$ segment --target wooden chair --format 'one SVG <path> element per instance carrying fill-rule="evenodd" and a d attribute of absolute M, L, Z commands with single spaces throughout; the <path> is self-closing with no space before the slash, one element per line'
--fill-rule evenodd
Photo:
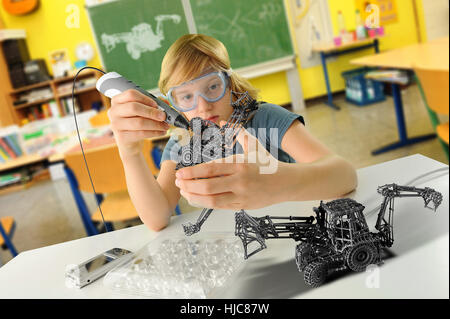
<path fill-rule="evenodd" d="M 11 240 L 15 230 L 15 222 L 13 217 L 6 216 L 8 217 L 4 217 L 0 218 L 0 247 L 4 248 L 8 248 L 13 256 L 13 257 L 17 256 L 17 252 Z"/>
<path fill-rule="evenodd" d="M 111 228 L 113 222 L 125 222 L 139 218 L 138 214 L 133 205 L 127 191 L 126 181 L 123 167 L 116 144 L 111 144 L 91 149 L 85 150 L 85 154 L 95 189 L 98 194 L 106 194 L 106 196 L 99 195 L 98 199 L 101 203 L 101 207 L 107 227 Z M 89 236 L 100 233 L 94 223 L 102 223 L 102 217 L 99 209 L 91 216 L 82 196 L 80 191 L 93 193 L 92 187 L 81 151 L 65 154 L 65 171 L 67 176 L 86 231 Z M 153 175 L 157 175 L 159 171 L 151 157 L 151 151 L 153 147 L 151 140 L 144 140 L 143 152 L 148 165 Z"/>
<path fill-rule="evenodd" d="M 417 67 L 414 69 L 418 86 L 427 109 L 433 126 L 440 140 L 441 144 L 448 159 L 449 159 L 449 122 L 441 123 L 437 114 L 445 115 L 449 115 L 449 71 L 436 70 Z"/>

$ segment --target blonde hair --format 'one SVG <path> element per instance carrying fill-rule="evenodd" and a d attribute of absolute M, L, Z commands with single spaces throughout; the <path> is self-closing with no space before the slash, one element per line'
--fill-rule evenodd
<path fill-rule="evenodd" d="M 160 77 L 158 85 L 161 93 L 166 94 L 171 86 L 174 86 L 190 80 L 199 76 L 206 68 L 211 67 L 215 70 L 220 71 L 226 71 L 231 69 L 230 60 L 227 50 L 222 42 L 212 37 L 201 34 L 186 34 L 177 39 L 170 47 L 166 53 L 162 61 Z M 235 92 L 248 92 L 253 99 L 257 99 L 258 95 L 258 90 L 253 87 L 247 80 L 240 76 L 235 72 L 231 72 L 230 81 L 231 90 Z M 171 76 L 177 72 L 177 77 L 180 83 L 171 83 Z"/>

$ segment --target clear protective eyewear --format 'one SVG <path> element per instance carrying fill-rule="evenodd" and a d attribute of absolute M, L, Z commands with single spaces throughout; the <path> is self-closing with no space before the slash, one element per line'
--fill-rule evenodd
<path fill-rule="evenodd" d="M 172 106 L 174 106 L 178 111 L 183 112 L 191 111 L 197 107 L 198 103 L 198 97 L 200 96 L 209 102 L 215 102 L 221 99 L 225 94 L 228 84 L 228 72 L 216 71 L 204 75 L 175 87 L 170 88 L 168 92 L 168 98 Z"/>

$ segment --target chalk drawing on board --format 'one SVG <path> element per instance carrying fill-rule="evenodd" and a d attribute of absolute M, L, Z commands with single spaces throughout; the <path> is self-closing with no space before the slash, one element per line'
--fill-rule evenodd
<path fill-rule="evenodd" d="M 260 60 L 266 59 L 272 57 L 276 51 L 273 47 L 266 45 L 251 45 L 252 41 L 248 37 L 245 26 L 259 27 L 265 25 L 271 25 L 275 23 L 279 20 L 279 15 L 284 13 L 282 5 L 275 3 L 263 4 L 260 8 L 255 8 L 249 12 L 244 13 L 239 9 L 234 12 L 232 17 L 219 13 L 212 14 L 206 11 L 199 13 L 196 17 L 197 29 L 199 33 L 205 33 L 217 38 L 227 38 L 234 42 L 237 49 L 237 54 L 244 56 L 250 56 L 255 55 Z M 200 0 L 196 3 L 200 5 Z"/>
<path fill-rule="evenodd" d="M 210 0 L 197 0 L 197 6 L 199 6 L 199 7 L 211 4 L 212 1 Z"/>
<path fill-rule="evenodd" d="M 132 27 L 131 32 L 126 32 L 111 34 L 101 34 L 101 39 L 102 45 L 106 48 L 106 52 L 109 53 L 114 50 L 117 44 L 124 43 L 126 44 L 126 50 L 133 60 L 138 60 L 143 52 L 155 51 L 161 47 L 161 43 L 164 39 L 163 22 L 167 20 L 171 20 L 176 24 L 180 23 L 181 19 L 180 15 L 159 15 L 155 17 L 156 23 L 156 34 L 153 30 L 151 25 L 147 23 L 141 23 Z"/>
<path fill-rule="evenodd" d="M 258 15 L 259 20 L 263 21 L 267 21 L 271 23 L 275 22 L 278 17 L 282 12 L 283 11 L 280 4 L 276 3 L 266 3 L 262 5 L 262 8 Z"/>

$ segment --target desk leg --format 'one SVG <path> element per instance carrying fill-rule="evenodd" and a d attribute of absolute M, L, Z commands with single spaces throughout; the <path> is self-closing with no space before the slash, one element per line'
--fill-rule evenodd
<path fill-rule="evenodd" d="M 403 109 L 403 105 L 401 95 L 400 86 L 397 84 L 392 84 L 392 92 L 394 101 L 397 123 L 399 137 L 399 141 L 395 143 L 385 146 L 376 150 L 372 151 L 372 155 L 377 155 L 385 152 L 414 144 L 431 139 L 436 137 L 436 134 L 429 134 L 422 136 L 412 138 L 408 138 L 407 135 L 406 127 Z"/>
<path fill-rule="evenodd" d="M 333 103 L 332 94 L 330 86 L 327 68 L 326 63 L 326 57 L 324 53 L 322 52 L 320 52 L 321 59 L 323 71 L 326 85 L 328 100 L 325 104 L 336 110 L 340 110 L 340 107 L 336 105 Z"/>
<path fill-rule="evenodd" d="M 6 232 L 3 227 L 1 223 L 0 224 L 0 235 L 3 237 L 4 241 L 4 242 L 10 251 L 14 258 L 15 257 L 17 256 L 17 252 L 13 244 L 10 240 L 9 236 L 6 233 Z"/>
<path fill-rule="evenodd" d="M 379 40 L 377 39 L 375 39 L 374 42 L 375 53 L 378 54 L 379 52 Z"/>

